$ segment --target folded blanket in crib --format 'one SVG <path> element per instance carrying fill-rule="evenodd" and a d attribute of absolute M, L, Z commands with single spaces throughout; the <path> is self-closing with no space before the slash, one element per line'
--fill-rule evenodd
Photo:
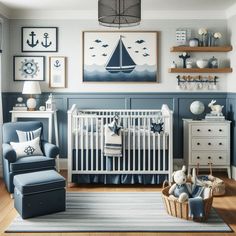
<path fill-rule="evenodd" d="M 196 197 L 192 198 L 189 198 L 189 217 L 193 219 L 200 219 L 204 217 L 204 205 L 202 197 Z"/>
<path fill-rule="evenodd" d="M 115 119 L 112 123 L 108 124 L 105 125 L 105 138 L 104 155 L 107 156 L 113 156 L 118 157 L 122 156 L 122 140 L 121 131 L 120 127 L 117 127 L 117 129 L 114 129 L 114 126 L 117 126 Z"/>

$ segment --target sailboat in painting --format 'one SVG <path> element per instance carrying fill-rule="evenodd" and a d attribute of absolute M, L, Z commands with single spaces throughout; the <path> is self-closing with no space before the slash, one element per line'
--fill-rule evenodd
<path fill-rule="evenodd" d="M 117 73 L 121 72 L 126 73 L 130 73 L 135 69 L 136 65 L 126 49 L 122 40 L 122 36 L 120 34 L 120 38 L 116 47 L 106 65 L 105 68 L 108 72 L 113 73 Z"/>

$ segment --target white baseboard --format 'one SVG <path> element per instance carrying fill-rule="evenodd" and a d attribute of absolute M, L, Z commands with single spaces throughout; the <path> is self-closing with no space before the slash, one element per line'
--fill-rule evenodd
<path fill-rule="evenodd" d="M 231 166 L 232 178 L 232 179 L 236 180 L 236 167 L 235 166 Z"/>

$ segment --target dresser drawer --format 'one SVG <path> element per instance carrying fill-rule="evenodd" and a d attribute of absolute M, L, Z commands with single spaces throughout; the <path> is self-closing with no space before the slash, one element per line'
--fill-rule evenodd
<path fill-rule="evenodd" d="M 210 124 L 211 125 L 192 125 L 191 134 L 193 136 L 209 136 L 207 137 L 216 136 L 227 136 L 228 134 L 227 125 L 221 124 L 214 125 Z"/>
<path fill-rule="evenodd" d="M 200 165 L 207 165 L 210 163 L 212 163 L 214 165 L 225 165 L 229 164 L 229 158 L 227 158 L 227 152 L 192 152 L 191 163 L 191 164 L 195 165 L 199 164 Z"/>
<path fill-rule="evenodd" d="M 193 138 L 191 142 L 193 143 L 191 144 L 192 150 L 227 150 L 228 145 L 227 141 L 228 140 L 224 138 L 220 139 L 211 139 L 197 138 Z"/>

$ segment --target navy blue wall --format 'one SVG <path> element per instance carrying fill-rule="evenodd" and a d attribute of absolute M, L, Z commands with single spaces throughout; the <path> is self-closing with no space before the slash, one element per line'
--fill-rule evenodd
<path fill-rule="evenodd" d="M 183 131 L 182 118 L 194 118 L 189 109 L 190 104 L 195 100 L 202 101 L 205 105 L 206 109 L 205 112 L 209 112 L 207 105 L 212 99 L 216 99 L 218 103 L 225 106 L 223 110 L 225 115 L 231 120 L 233 121 L 232 126 L 232 163 L 236 166 L 236 155 L 234 145 L 235 140 L 234 138 L 236 133 L 234 120 L 236 119 L 236 94 L 218 93 L 210 93 L 207 92 L 203 93 L 54 93 L 56 104 L 58 110 L 59 134 L 59 139 L 61 151 L 61 157 L 63 158 L 67 156 L 67 110 L 75 103 L 81 108 L 132 109 L 160 109 L 163 104 L 167 104 L 174 112 L 174 158 L 183 158 Z M 10 116 L 9 112 L 16 102 L 16 98 L 23 95 L 19 93 L 3 93 L 4 122 L 10 121 Z M 44 93 L 38 97 L 38 105 L 44 105 L 48 97 L 48 93 Z M 48 124 L 44 121 L 45 127 Z M 206 115 L 203 113 L 202 118 Z M 46 131 L 45 135 L 47 135 Z"/>

